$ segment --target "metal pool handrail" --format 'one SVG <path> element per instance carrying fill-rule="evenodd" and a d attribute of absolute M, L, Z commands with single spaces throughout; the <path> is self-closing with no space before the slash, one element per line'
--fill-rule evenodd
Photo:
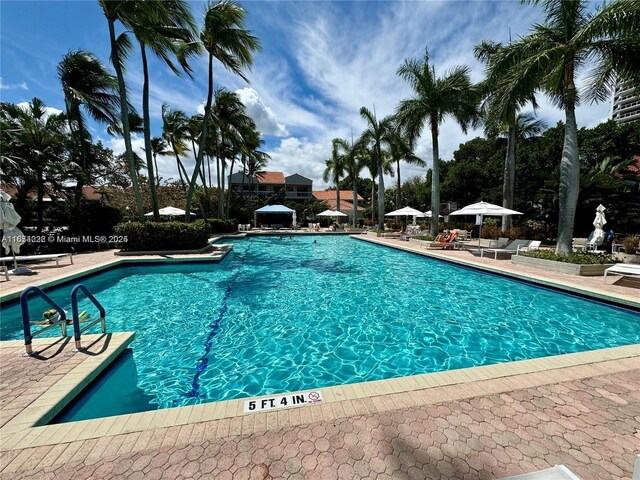
<path fill-rule="evenodd" d="M 106 312 L 103 306 L 83 284 L 79 284 L 74 286 L 71 292 L 72 313 L 75 345 L 75 350 L 77 351 L 81 349 L 81 333 L 85 331 L 100 321 L 101 324 L 101 330 L 103 334 L 106 333 L 106 327 L 105 320 Z M 99 310 L 100 317 L 89 321 L 87 323 L 83 328 L 80 328 L 80 321 L 79 317 L 77 296 L 79 291 L 82 291 Z"/>
<path fill-rule="evenodd" d="M 29 286 L 24 290 L 20 296 L 24 335 L 26 355 L 33 355 L 37 353 L 32 351 L 32 338 L 55 326 L 60 325 L 62 336 L 66 338 L 66 312 L 42 290 L 36 286 Z M 28 301 L 31 293 L 40 297 L 48 303 L 58 312 L 59 316 L 58 320 L 52 320 L 50 325 L 43 328 L 32 334 L 28 305 Z"/>

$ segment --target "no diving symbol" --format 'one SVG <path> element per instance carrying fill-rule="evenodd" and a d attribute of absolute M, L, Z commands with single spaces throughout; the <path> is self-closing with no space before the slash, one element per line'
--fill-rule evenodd
<path fill-rule="evenodd" d="M 309 395 L 308 394 L 310 400 L 316 402 L 314 401 L 318 401 L 320 398 L 320 394 L 317 392 L 310 392 Z"/>

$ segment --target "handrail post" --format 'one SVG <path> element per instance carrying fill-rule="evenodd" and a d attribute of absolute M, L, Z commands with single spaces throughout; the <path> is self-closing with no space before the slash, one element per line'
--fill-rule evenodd
<path fill-rule="evenodd" d="M 32 346 L 33 335 L 31 333 L 31 328 L 28 304 L 28 300 L 31 293 L 32 293 L 40 297 L 52 306 L 59 313 L 59 318 L 49 326 L 42 329 L 35 334 L 37 334 L 55 325 L 60 325 L 62 336 L 66 336 L 66 312 L 42 290 L 36 286 L 29 286 L 21 293 L 20 298 L 23 326 L 26 356 L 36 355 L 34 354 L 38 353 L 33 351 Z"/>
<path fill-rule="evenodd" d="M 106 311 L 102 305 L 87 288 L 84 284 L 79 284 L 74 286 L 71 292 L 72 314 L 75 345 L 75 351 L 78 351 L 82 349 L 81 344 L 81 334 L 83 330 L 80 328 L 80 321 L 79 317 L 77 296 L 79 291 L 82 291 L 99 310 L 100 317 L 98 320 L 94 321 L 84 329 L 85 330 L 95 324 L 99 320 L 101 323 L 101 330 L 103 334 L 106 333 L 106 326 L 105 321 Z"/>

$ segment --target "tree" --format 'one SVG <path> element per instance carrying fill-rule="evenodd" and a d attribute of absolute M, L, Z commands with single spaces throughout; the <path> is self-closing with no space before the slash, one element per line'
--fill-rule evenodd
<path fill-rule="evenodd" d="M 440 183 L 438 138 L 440 125 L 449 114 L 453 117 L 466 134 L 467 128 L 477 117 L 478 93 L 470 79 L 469 67 L 457 66 L 443 76 L 437 76 L 436 70 L 429 62 L 429 54 L 426 48 L 422 62 L 416 59 L 406 59 L 398 69 L 397 74 L 411 85 L 414 94 L 412 98 L 401 101 L 397 109 L 398 122 L 407 130 L 411 138 L 419 138 L 425 123 L 429 124 L 431 131 L 433 156 L 432 161 L 432 177 L 431 208 L 432 212 L 431 235 L 437 235 L 440 207 Z"/>
<path fill-rule="evenodd" d="M 14 152 L 20 152 L 22 157 L 15 156 L 14 160 L 18 163 L 18 167 L 21 171 L 33 176 L 37 189 L 37 224 L 38 232 L 42 233 L 43 221 L 45 182 L 48 174 L 55 173 L 57 168 L 62 171 L 64 148 L 64 133 L 66 117 L 63 113 L 56 114 L 50 112 L 42 100 L 34 97 L 31 102 L 24 106 L 6 103 L 0 105 L 3 127 L 7 127 L 11 134 Z M 53 179 L 53 175 L 49 175 L 49 179 Z"/>
<path fill-rule="evenodd" d="M 364 166 L 362 154 L 354 143 L 352 138 L 351 143 L 343 139 L 337 138 L 333 140 L 334 148 L 337 148 L 337 154 L 342 157 L 345 171 L 347 175 L 347 180 L 351 181 L 353 211 L 352 224 L 354 228 L 357 226 L 358 199 L 358 194 L 357 190 L 358 186 L 359 175 Z M 336 181 L 336 188 L 339 193 L 341 187 L 339 181 Z"/>
<path fill-rule="evenodd" d="M 71 138 L 72 163 L 74 167 L 74 175 L 76 182 L 74 189 L 74 213 L 73 218 L 76 233 L 81 235 L 81 214 L 83 186 L 89 181 L 88 171 L 90 158 L 91 136 L 86 126 L 85 113 L 98 122 L 108 125 L 114 125 L 118 123 L 119 98 L 117 80 L 93 54 L 84 50 L 75 50 L 64 55 L 57 69 L 59 79 L 62 85 L 65 100 L 66 112 Z"/>
<path fill-rule="evenodd" d="M 108 24 L 111 48 L 111 60 L 115 70 L 118 84 L 118 90 L 120 98 L 120 118 L 122 133 L 125 145 L 125 155 L 129 166 L 132 188 L 134 195 L 137 215 L 140 221 L 145 220 L 142 198 L 138 181 L 135 161 L 131 141 L 129 121 L 129 105 L 127 99 L 127 94 L 123 71 L 124 63 L 131 46 L 131 44 L 125 32 L 116 38 L 115 27 L 116 20 L 121 22 L 129 28 L 134 17 L 136 2 L 124 0 L 99 0 L 100 5 L 107 20 Z"/>
<path fill-rule="evenodd" d="M 156 189 L 159 185 L 160 178 L 157 163 L 157 155 L 165 156 L 166 155 L 170 155 L 172 152 L 168 149 L 168 145 L 163 138 L 159 137 L 152 137 L 150 143 L 151 148 L 151 152 L 153 159 L 154 166 L 154 170 L 156 177 L 155 179 Z"/>
<path fill-rule="evenodd" d="M 346 166 L 346 160 L 339 152 L 340 145 L 338 142 L 339 138 L 332 141 L 332 154 L 331 158 L 326 160 L 325 163 L 326 167 L 323 174 L 323 181 L 326 182 L 332 181 L 336 187 L 336 210 L 340 212 L 340 190 L 339 186 L 340 178 L 345 174 Z"/>
<path fill-rule="evenodd" d="M 367 127 L 363 132 L 358 142 L 361 148 L 366 148 L 371 152 L 372 166 L 375 165 L 374 169 L 378 176 L 378 228 L 384 230 L 384 181 L 383 174 L 385 173 L 386 151 L 384 147 L 389 147 L 392 141 L 392 126 L 394 119 L 392 116 L 388 116 L 378 121 L 375 114 L 365 107 L 360 108 L 361 117 L 367 122 Z"/>
<path fill-rule="evenodd" d="M 396 209 L 401 209 L 401 185 L 400 162 L 404 161 L 407 163 L 423 167 L 427 166 L 425 162 L 413 153 L 413 142 L 408 133 L 399 126 L 395 126 L 391 135 L 390 148 L 389 152 L 391 156 L 392 161 L 395 161 L 396 165 L 397 186 L 396 193 Z"/>
<path fill-rule="evenodd" d="M 209 3 L 205 15 L 203 28 L 200 34 L 201 47 L 208 53 L 208 92 L 204 112 L 204 117 L 200 142 L 194 173 L 190 181 L 186 207 L 186 221 L 190 219 L 190 207 L 199 169 L 203 161 L 205 145 L 207 145 L 208 125 L 211 120 L 211 110 L 214 92 L 213 71 L 213 62 L 215 58 L 227 69 L 238 75 L 243 79 L 248 82 L 243 69 L 250 67 L 253 61 L 252 53 L 260 48 L 259 40 L 248 30 L 244 28 L 244 24 L 246 13 L 244 9 L 232 1 L 224 0 L 215 4 Z"/>
<path fill-rule="evenodd" d="M 197 46 L 194 42 L 195 23 L 189 9 L 188 3 L 183 0 L 147 0 L 135 2 L 135 13 L 131 18 L 130 25 L 139 44 L 140 48 L 143 71 L 142 105 L 143 109 L 143 130 L 147 167 L 150 180 L 155 178 L 151 142 L 151 122 L 149 110 L 149 77 L 147 57 L 146 53 L 147 47 L 159 58 L 164 61 L 176 75 L 181 76 L 181 72 L 173 65 L 172 56 L 176 56 L 184 71 L 191 74 L 187 61 L 188 57 L 197 53 Z M 155 181 L 149 181 L 151 201 L 155 221 L 159 220 L 157 195 Z"/>
<path fill-rule="evenodd" d="M 188 118 L 182 110 L 176 109 L 172 109 L 168 104 L 162 104 L 162 110 L 163 128 L 162 135 L 171 147 L 176 160 L 181 185 L 186 189 L 186 184 L 185 179 L 189 179 L 186 170 L 180 158 L 187 150 L 186 141 L 189 137 Z"/>
<path fill-rule="evenodd" d="M 640 3 L 634 0 L 616 0 L 603 6 L 593 14 L 589 13 L 589 4 L 584 0 L 532 0 L 531 3 L 541 4 L 545 14 L 545 23 L 536 25 L 531 33 L 499 50 L 494 61 L 500 71 L 508 71 L 505 92 L 499 95 L 497 101 L 504 103 L 508 102 L 507 92 L 540 89 L 546 93 L 558 107 L 564 109 L 566 122 L 564 143 L 560 165 L 559 210 L 557 253 L 569 253 L 571 249 L 577 202 L 580 189 L 580 164 L 577 126 L 575 112 L 581 96 L 576 85 L 576 77 L 580 69 L 588 63 L 595 62 L 587 80 L 583 98 L 593 101 L 608 100 L 608 93 L 618 78 L 639 81 L 640 77 L 640 51 L 637 40 L 640 36 Z"/>

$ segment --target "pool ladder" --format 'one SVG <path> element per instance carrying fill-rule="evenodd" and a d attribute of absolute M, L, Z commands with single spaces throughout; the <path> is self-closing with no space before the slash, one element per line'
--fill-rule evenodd
<path fill-rule="evenodd" d="M 20 296 L 26 355 L 30 356 L 36 354 L 32 348 L 32 342 L 33 338 L 56 326 L 60 326 L 62 338 L 67 336 L 67 315 L 65 311 L 41 289 L 36 286 L 29 286 L 24 290 Z M 100 323 L 102 333 L 106 334 L 106 324 L 105 322 L 106 312 L 103 306 L 83 284 L 76 284 L 71 291 L 72 317 L 72 324 L 74 333 L 75 347 L 74 351 L 78 351 L 82 349 L 81 344 L 81 334 L 98 323 Z M 31 324 L 28 301 L 36 295 L 44 300 L 59 314 L 58 318 L 51 320 L 50 324 L 34 332 L 31 331 Z M 78 302 L 77 298 L 79 292 L 83 292 L 96 307 L 99 313 L 99 317 L 82 322 L 84 326 L 80 327 L 80 319 L 78 309 Z"/>

